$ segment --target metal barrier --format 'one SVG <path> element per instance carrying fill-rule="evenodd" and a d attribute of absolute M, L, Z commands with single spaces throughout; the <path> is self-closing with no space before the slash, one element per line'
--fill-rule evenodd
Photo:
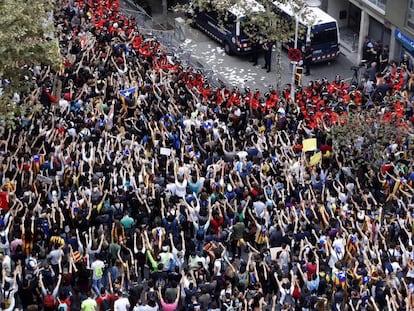
<path fill-rule="evenodd" d="M 176 45 L 173 39 L 174 37 L 174 31 L 172 30 L 167 30 L 147 29 L 142 29 L 141 31 L 145 33 L 150 33 L 157 38 L 158 41 L 163 47 L 167 49 L 167 50 Z"/>
<path fill-rule="evenodd" d="M 353 35 L 352 48 L 352 52 L 356 52 L 358 50 L 356 49 L 358 38 L 359 40 L 359 35 L 354 33 Z"/>
<path fill-rule="evenodd" d="M 179 42 L 185 41 L 185 34 L 184 29 L 185 21 L 183 18 L 179 17 L 178 17 L 174 19 L 174 35 L 176 40 L 181 41 Z"/>
<path fill-rule="evenodd" d="M 191 67 L 201 72 L 210 83 L 212 86 L 219 87 L 226 83 L 223 78 L 219 76 L 219 74 L 194 57 L 191 52 L 180 47 L 180 43 L 185 40 L 185 33 L 184 29 L 185 25 L 183 18 L 176 18 L 174 21 L 174 25 L 173 29 L 167 29 L 159 24 L 155 24 L 153 18 L 144 12 L 137 10 L 121 9 L 121 12 L 127 16 L 132 17 L 135 19 L 141 33 L 145 35 L 153 35 L 158 41 L 171 55 L 180 60 L 185 67 Z"/>
<path fill-rule="evenodd" d="M 122 8 L 121 7 L 121 12 L 126 16 L 134 18 L 137 24 L 140 28 L 150 29 L 153 28 L 153 20 L 151 16 L 150 16 L 146 13 L 139 10 L 133 10 Z"/>

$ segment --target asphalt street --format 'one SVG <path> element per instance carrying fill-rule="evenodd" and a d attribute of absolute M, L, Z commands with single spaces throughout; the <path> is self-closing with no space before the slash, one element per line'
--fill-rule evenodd
<path fill-rule="evenodd" d="M 258 65 L 256 66 L 249 62 L 249 56 L 230 56 L 225 54 L 222 46 L 197 29 L 192 28 L 188 25 L 182 24 L 183 31 L 179 37 L 172 29 L 172 40 L 168 43 L 176 48 L 173 50 L 179 50 L 179 55 L 184 61 L 188 61 L 193 67 L 203 69 L 203 71 L 208 78 L 219 79 L 230 86 L 235 86 L 242 88 L 258 89 L 265 92 L 269 87 L 275 85 L 275 77 L 274 60 L 272 63 L 272 69 L 269 73 L 261 67 L 264 65 L 264 56 L 260 57 Z M 344 54 L 340 54 L 335 61 L 328 63 L 314 64 L 311 69 L 311 75 L 302 77 L 302 85 L 306 85 L 312 80 L 326 78 L 332 82 L 338 73 L 342 79 L 350 81 L 353 74 L 351 67 L 355 65 L 353 60 L 347 58 Z M 287 56 L 287 51 L 283 50 L 282 55 L 282 85 L 292 82 L 292 66 Z M 153 10 L 153 14 L 154 24 L 159 23 L 163 23 L 162 15 Z M 123 7 L 131 10 L 135 9 L 128 0 L 121 1 Z M 168 20 L 170 25 L 174 25 L 174 21 L 175 17 L 169 12 Z M 274 57 L 275 53 L 271 56 Z"/>
<path fill-rule="evenodd" d="M 272 64 L 272 69 L 269 73 L 261 67 L 264 65 L 264 57 L 259 57 L 258 65 L 254 66 L 249 60 L 250 56 L 230 56 L 225 54 L 223 49 L 219 44 L 208 37 L 197 29 L 185 26 L 185 39 L 180 45 L 182 49 L 191 52 L 192 57 L 197 60 L 207 68 L 211 69 L 219 75 L 225 82 L 238 87 L 247 87 L 263 90 L 271 86 L 275 85 L 275 76 L 274 61 Z M 303 85 L 307 85 L 312 80 L 326 78 L 332 82 L 338 73 L 343 80 L 351 80 L 353 73 L 351 69 L 353 62 L 347 58 L 341 53 L 334 62 L 317 64 L 313 65 L 311 69 L 311 76 L 302 76 Z M 283 49 L 282 56 L 282 85 L 292 82 L 292 66 L 287 56 L 287 52 Z"/>

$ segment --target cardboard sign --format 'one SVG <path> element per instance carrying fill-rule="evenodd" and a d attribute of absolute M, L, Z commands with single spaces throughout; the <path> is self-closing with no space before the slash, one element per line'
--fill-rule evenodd
<path fill-rule="evenodd" d="M 311 138 L 303 140 L 303 152 L 313 151 L 317 149 L 317 139 L 315 138 Z"/>
<path fill-rule="evenodd" d="M 53 180 L 51 178 L 38 174 L 36 177 L 38 181 L 42 182 L 43 183 L 49 184 L 49 185 L 53 183 Z"/>
<path fill-rule="evenodd" d="M 170 156 L 171 154 L 171 149 L 169 148 L 161 147 L 160 150 L 160 154 L 163 155 Z"/>

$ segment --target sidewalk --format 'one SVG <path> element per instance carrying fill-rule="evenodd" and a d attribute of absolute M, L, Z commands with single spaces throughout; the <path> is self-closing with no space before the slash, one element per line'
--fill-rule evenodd
<path fill-rule="evenodd" d="M 339 30 L 340 34 L 340 52 L 346 57 L 350 60 L 355 63 L 357 61 L 358 57 L 358 46 L 359 38 L 358 34 L 354 32 L 349 28 L 342 28 Z"/>

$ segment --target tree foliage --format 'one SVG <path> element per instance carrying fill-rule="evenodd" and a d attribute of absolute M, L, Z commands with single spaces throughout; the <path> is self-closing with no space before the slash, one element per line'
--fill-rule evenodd
<path fill-rule="evenodd" d="M 23 0 L 0 0 L 0 78 L 4 81 L 8 81 L 7 85 L 2 85 L 2 94 L 0 98 L 0 113 L 2 118 L 8 119 L 20 111 L 16 102 L 11 99 L 14 93 L 22 93 L 26 92 L 27 86 L 27 82 L 24 78 L 27 74 L 27 69 L 40 64 L 49 66 L 57 70 L 61 64 L 61 60 L 58 42 L 54 37 L 53 12 L 53 4 L 51 0 L 33 0 L 29 1 Z"/>
<path fill-rule="evenodd" d="M 348 116 L 345 121 L 332 127 L 329 133 L 333 143 L 334 151 L 339 154 L 341 152 L 345 154 L 344 159 L 345 165 L 356 168 L 362 168 L 366 170 L 373 169 L 376 171 L 385 163 L 389 160 L 386 150 L 386 147 L 396 142 L 399 143 L 403 142 L 408 138 L 409 134 L 406 128 L 398 125 L 394 122 L 389 122 L 382 119 L 381 113 L 375 110 L 369 110 L 365 111 L 359 111 L 355 113 L 351 112 Z"/>

